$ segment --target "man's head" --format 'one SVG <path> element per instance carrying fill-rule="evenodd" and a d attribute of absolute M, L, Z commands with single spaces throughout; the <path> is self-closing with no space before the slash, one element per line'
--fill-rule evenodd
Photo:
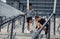
<path fill-rule="evenodd" d="M 33 4 L 29 3 L 29 10 L 32 10 L 32 5 Z"/>
<path fill-rule="evenodd" d="M 41 18 L 39 16 L 35 16 L 36 21 L 39 21 Z"/>

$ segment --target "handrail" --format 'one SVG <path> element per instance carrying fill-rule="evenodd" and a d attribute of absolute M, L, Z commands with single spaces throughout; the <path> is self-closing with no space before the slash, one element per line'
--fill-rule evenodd
<path fill-rule="evenodd" d="M 3 20 L 4 21 L 10 19 L 12 17 L 9 17 Z"/>
<path fill-rule="evenodd" d="M 21 14 L 11 19 L 6 21 L 1 24 L 0 25 L 1 26 L 9 22 L 12 22 L 11 30 L 10 37 L 9 39 L 12 39 L 13 37 L 12 38 L 13 34 L 13 28 L 16 17 L 17 19 L 19 16 L 23 16 L 25 19 L 25 14 Z M 24 25 L 23 23 L 23 27 L 24 29 Z M 24 33 L 24 30 L 23 31 Z"/>
<path fill-rule="evenodd" d="M 49 15 L 49 13 L 45 14 L 46 13 L 39 13 L 41 14 L 37 13 L 40 15 Z M 7 20 L 11 18 L 12 20 L 12 17 L 9 17 L 7 18 L 1 21 L 5 22 L 3 21 Z M 60 14 L 56 14 L 55 12 L 56 15 L 60 15 Z"/>
<path fill-rule="evenodd" d="M 36 32 L 35 33 L 32 37 L 32 39 L 35 39 L 37 35 L 41 33 L 42 29 L 44 28 L 46 24 L 51 18 L 54 14 L 53 12 L 49 17 L 47 21 L 43 24 L 41 28 Z"/>
<path fill-rule="evenodd" d="M 26 14 L 22 15 L 24 14 L 21 14 L 17 16 L 4 22 L 1 24 L 0 25 L 1 26 L 17 18 L 20 16 L 24 16 Z"/>
<path fill-rule="evenodd" d="M 2 20 L 2 23 L 3 23 L 15 17 L 13 16 L 6 18 L 4 20 Z M 8 26 L 9 26 L 9 23 L 12 23 L 10 22 L 8 23 Z M 5 26 L 2 26 L 3 29 Z M 8 29 L 7 29 L 8 30 Z M 8 32 L 8 31 L 7 32 Z"/>

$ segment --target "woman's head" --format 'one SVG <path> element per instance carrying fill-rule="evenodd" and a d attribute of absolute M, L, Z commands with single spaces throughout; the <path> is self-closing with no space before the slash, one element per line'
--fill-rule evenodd
<path fill-rule="evenodd" d="M 39 16 L 35 16 L 36 21 L 38 21 L 40 17 Z"/>

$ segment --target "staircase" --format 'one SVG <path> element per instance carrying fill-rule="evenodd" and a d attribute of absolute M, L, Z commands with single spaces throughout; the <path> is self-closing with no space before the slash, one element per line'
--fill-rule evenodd
<path fill-rule="evenodd" d="M 15 27 L 15 29 L 13 29 L 14 31 L 13 31 L 13 39 L 31 39 L 32 37 L 30 33 L 21 33 L 22 32 L 22 28 L 21 25 L 20 26 Z M 6 24 L 6 27 L 3 28 L 2 31 L 0 32 L 0 38 L 3 39 L 5 38 L 5 39 L 8 39 L 8 35 L 11 34 L 7 32 L 7 27 L 8 25 Z M 60 39 L 60 36 L 57 35 L 57 36 L 54 36 L 52 31 L 50 36 L 51 38 L 50 39 Z M 42 39 L 46 39 L 46 36 L 44 35 Z M 19 23 L 17 25 L 19 25 Z M 25 25 L 26 26 L 26 24 Z M 19 22 L 19 21 L 18 21 Z M 16 23 L 17 23 L 17 22 Z M 53 25 L 53 24 L 52 24 Z M 11 25 L 10 25 L 11 26 Z M 10 27 L 9 27 L 10 28 Z M 26 29 L 26 28 L 25 29 Z M 26 30 L 25 30 L 26 31 Z M 43 33 L 43 32 L 42 33 Z"/>
<path fill-rule="evenodd" d="M 18 19 L 15 21 L 15 28 L 13 29 L 13 36 L 12 36 L 13 39 L 31 39 L 33 34 L 32 35 L 30 33 L 22 33 L 22 25 L 23 25 L 23 19 L 21 20 L 21 25 L 20 25 L 20 20 L 18 20 Z M 0 11 L 1 11 L 0 15 L 2 14 L 2 15 L 5 13 L 2 10 L 4 10 L 5 11 L 6 10 L 6 12 L 5 12 L 6 14 L 4 16 L 8 17 L 15 16 L 19 14 L 25 14 L 23 12 L 21 12 L 16 9 L 2 2 L 0 2 L 0 8 L 2 9 Z M 10 23 L 10 25 L 9 25 L 9 32 L 7 32 L 8 29 L 7 28 L 8 27 L 8 23 L 4 24 L 3 26 L 6 26 L 2 28 L 1 32 L 0 32 L 0 39 L 9 39 L 11 34 L 10 32 L 11 32 L 11 25 L 12 23 Z M 50 39 L 60 39 L 60 36 L 54 36 L 52 31 L 50 36 Z M 42 39 L 46 39 L 46 37 L 44 35 Z M 51 20 L 51 22 L 52 23 L 51 26 L 53 26 L 53 21 Z M 25 21 L 25 27 L 24 28 L 26 29 L 26 26 L 27 26 Z M 12 10 L 14 11 L 14 14 L 12 15 L 13 12 L 11 12 Z M 32 29 L 35 28 L 35 24 L 33 24 L 34 27 Z M 5 8 L 3 9 L 3 8 L 1 8 L 2 7 L 5 6 Z M 9 8 L 9 10 L 7 11 L 7 9 L 6 8 Z M 6 15 L 9 13 L 9 16 Z M 5 22 L 8 21 L 7 19 Z M 10 11 L 11 13 L 9 13 Z M 17 13 L 19 13 L 17 14 Z M 11 16 L 10 15 L 11 14 Z M 9 19 L 9 20 L 11 20 Z M 11 7 L 11 8 L 10 7 Z M 13 8 L 13 9 L 12 9 Z M 16 11 L 16 12 L 15 11 Z M 6 12 L 7 12 L 7 13 Z M 2 13 L 3 13 L 3 14 Z M 16 14 L 15 14 L 16 13 Z M 13 18 L 12 18 L 13 19 Z M 3 22 L 4 23 L 4 22 Z M 26 30 L 25 30 L 26 31 Z"/>

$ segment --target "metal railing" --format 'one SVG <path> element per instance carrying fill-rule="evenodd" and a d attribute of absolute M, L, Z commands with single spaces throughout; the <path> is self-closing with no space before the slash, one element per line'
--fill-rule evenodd
<path fill-rule="evenodd" d="M 49 17 L 47 21 L 43 24 L 41 28 L 36 32 L 35 33 L 32 37 L 32 39 L 36 39 L 36 38 L 41 32 L 45 26 L 46 24 L 51 18 L 55 13 L 52 13 Z M 50 32 L 50 28 L 49 26 L 49 30 Z M 48 38 L 50 39 L 50 37 Z M 49 33 L 49 35 L 50 35 L 50 34 Z"/>
<path fill-rule="evenodd" d="M 18 15 L 18 16 L 14 17 L 12 19 L 10 19 L 2 23 L 0 26 L 4 25 L 5 24 L 11 22 L 12 23 L 12 26 L 11 26 L 11 35 L 10 35 L 10 39 L 12 39 L 12 37 L 11 36 L 13 36 L 13 26 L 14 26 L 15 19 L 18 18 L 19 16 L 24 16 L 24 15 Z M 55 26 L 55 16 L 57 14 L 53 13 L 51 15 L 50 14 L 47 14 L 47 15 L 50 15 L 47 21 L 44 23 L 43 27 L 40 30 L 38 30 L 38 32 L 36 32 L 36 34 L 32 37 L 32 39 L 35 39 L 36 38 L 36 36 L 40 34 L 43 28 L 44 28 L 47 22 L 49 22 L 50 19 L 51 19 L 52 16 L 54 16 L 54 26 Z M 25 19 L 23 21 L 22 32 L 24 32 L 24 23 L 26 22 L 24 21 Z M 54 28 L 54 33 L 55 33 L 55 28 Z M 49 30 L 50 30 L 50 26 L 49 26 Z M 49 31 L 49 35 L 50 35 L 50 31 Z M 47 38 L 50 39 L 50 37 Z M 44 15 L 43 13 L 42 15 Z M 40 15 L 41 15 L 41 14 Z M 45 14 L 46 15 L 46 14 Z M 59 15 L 59 14 L 58 14 Z"/>
<path fill-rule="evenodd" d="M 5 24 L 11 22 L 12 23 L 11 27 L 11 31 L 9 35 L 10 35 L 10 38 L 8 39 L 13 39 L 13 30 L 15 19 L 21 16 L 24 17 L 22 29 L 22 33 L 24 33 L 24 26 L 25 18 L 25 14 L 21 14 L 17 16 L 16 16 L 13 18 L 6 21 L 1 24 L 0 23 L 0 27 Z"/>

